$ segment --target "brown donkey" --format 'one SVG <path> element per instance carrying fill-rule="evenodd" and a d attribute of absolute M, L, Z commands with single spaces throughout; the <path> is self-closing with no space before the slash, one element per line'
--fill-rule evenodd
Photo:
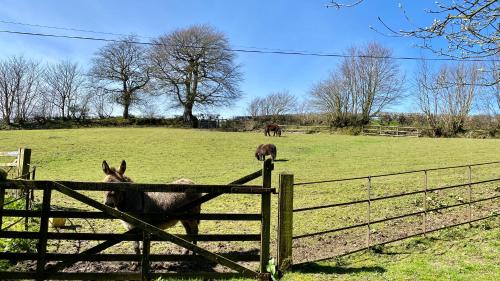
<path fill-rule="evenodd" d="M 166 215 L 184 205 L 201 197 L 201 193 L 180 193 L 158 192 L 144 192 L 129 190 L 124 191 L 108 191 L 105 196 L 105 204 L 124 212 L 132 213 L 136 215 L 157 214 L 164 214 Z M 104 182 L 132 182 L 132 180 L 124 175 L 126 168 L 126 162 L 123 160 L 118 170 L 108 166 L 107 162 L 103 160 L 102 168 L 105 174 Z M 188 235 L 198 235 L 199 219 L 187 219 L 185 220 L 180 220 L 186 231 Z M 151 219 L 145 221 L 162 229 L 173 227 L 179 220 L 177 219 Z M 201 206 L 199 205 L 189 210 L 181 210 L 192 214 L 199 214 L 201 210 Z M 194 184 L 190 179 L 180 179 L 172 183 L 179 184 Z M 140 254 L 140 247 L 138 241 L 134 241 L 134 247 L 136 254 Z M 123 221 L 124 226 L 129 230 L 135 227 Z M 196 239 L 192 242 L 196 245 Z M 186 253 L 190 251 L 186 250 Z"/>
<path fill-rule="evenodd" d="M 277 154 L 277 150 L 275 145 L 273 144 L 262 144 L 258 146 L 255 152 L 255 155 L 256 159 L 260 161 L 264 161 L 266 155 L 271 155 L 272 160 L 275 161 Z"/>

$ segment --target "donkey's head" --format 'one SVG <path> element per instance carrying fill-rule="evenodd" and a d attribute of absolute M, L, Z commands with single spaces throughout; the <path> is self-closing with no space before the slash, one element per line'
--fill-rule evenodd
<path fill-rule="evenodd" d="M 103 171 L 106 175 L 102 182 L 112 183 L 113 182 L 131 182 L 131 179 L 125 176 L 124 173 L 126 169 L 126 164 L 125 160 L 122 160 L 121 164 L 119 169 L 117 170 L 113 167 L 109 167 L 106 161 L 103 161 L 102 166 Z M 124 195 L 123 192 L 117 191 L 108 191 L 105 196 L 105 204 L 111 207 L 115 207 L 119 205 L 122 200 Z"/>
<path fill-rule="evenodd" d="M 260 144 L 257 148 L 255 152 L 255 155 L 256 159 L 260 161 L 264 159 L 261 159 L 265 157 L 264 153 L 265 155 L 264 147 L 263 149 L 264 145 L 262 144 Z"/>

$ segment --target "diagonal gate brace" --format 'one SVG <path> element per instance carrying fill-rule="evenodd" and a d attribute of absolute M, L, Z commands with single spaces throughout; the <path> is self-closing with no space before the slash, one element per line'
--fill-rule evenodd
<path fill-rule="evenodd" d="M 172 213 L 178 213 L 184 211 L 182 210 L 190 209 L 198 205 L 200 205 L 217 197 L 223 194 L 221 193 L 208 193 L 197 199 L 191 202 L 187 203 L 172 211 Z M 82 252 L 81 254 L 96 254 L 119 243 L 123 241 L 123 239 L 115 238 L 103 242 L 97 245 Z M 78 256 L 73 259 L 69 259 L 62 261 L 50 266 L 48 266 L 48 270 L 54 271 L 58 271 L 62 269 L 70 266 L 78 261 Z M 262 170 L 259 170 L 253 173 L 236 180 L 228 184 L 244 184 L 261 176 L 262 174 Z M 138 232 L 138 229 L 133 229 L 123 233 L 123 235 Z"/>
<path fill-rule="evenodd" d="M 237 263 L 217 254 L 211 252 L 177 236 L 166 232 L 161 229 L 154 226 L 126 213 L 122 212 L 98 202 L 59 183 L 55 183 L 53 188 L 66 195 L 115 217 L 124 221 L 155 236 L 171 242 L 186 249 L 190 250 L 212 261 L 225 266 L 249 277 L 259 277 L 260 273 L 254 271 L 242 266 Z"/>

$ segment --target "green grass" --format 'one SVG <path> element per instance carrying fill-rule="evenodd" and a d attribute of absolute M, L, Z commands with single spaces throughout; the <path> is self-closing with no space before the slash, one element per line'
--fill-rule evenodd
<path fill-rule="evenodd" d="M 284 281 L 296 280 L 310 281 L 315 280 L 438 280 L 474 280 L 479 281 L 500 280 L 500 263 L 498 259 L 500 252 L 500 225 L 498 220 L 484 222 L 470 228 L 466 226 L 441 231 L 441 232 L 429 235 L 425 238 L 416 238 L 407 240 L 403 242 L 382 247 L 377 253 L 367 252 L 352 255 L 332 261 L 310 264 L 295 268 L 294 272 L 286 275 Z"/>
<path fill-rule="evenodd" d="M 169 182 L 182 177 L 206 184 L 224 184 L 261 168 L 261 163 L 254 158 L 253 153 L 258 144 L 272 142 L 278 147 L 278 160 L 273 173 L 273 186 L 278 186 L 278 173 L 285 171 L 294 173 L 296 182 L 302 182 L 359 176 L 500 160 L 500 140 L 365 137 L 359 136 L 331 135 L 327 133 L 311 134 L 287 134 L 280 138 L 263 137 L 263 133 L 234 133 L 181 129 L 153 128 L 100 128 L 94 129 L 11 131 L 0 131 L 0 151 L 9 151 L 24 146 L 32 148 L 32 163 L 37 166 L 37 179 L 97 181 L 102 180 L 101 161 L 106 160 L 113 165 L 118 165 L 123 158 L 127 161 L 127 174 L 137 182 L 150 183 Z M 418 249 L 405 242 L 397 245 L 409 245 L 408 254 L 381 255 L 368 255 L 346 260 L 347 264 L 335 267 L 335 261 L 319 263 L 319 267 L 334 267 L 322 273 L 297 272 L 286 276 L 291 280 L 316 280 L 316 274 L 325 281 L 335 276 L 350 280 L 401 280 L 428 280 L 455 279 L 467 274 L 498 276 L 498 263 L 494 257 L 483 257 L 482 266 L 468 266 L 462 256 L 435 255 L 431 252 L 435 244 L 439 248 L 438 242 L 425 245 L 430 252 L 420 257 Z M 352 182 L 295 187 L 295 208 L 315 205 L 361 199 L 366 197 L 366 179 Z M 294 234 L 304 234 L 365 221 L 366 206 L 360 205 L 299 214 L 295 216 Z M 423 188 L 423 173 L 382 178 L 374 178 L 372 182 L 372 197 L 417 190 Z M 203 206 L 203 212 L 255 212 L 260 208 L 259 200 L 253 196 L 235 196 L 225 195 Z M 372 220 L 419 210 L 424 206 L 422 195 L 405 198 L 380 201 L 372 206 Z M 201 233 L 256 233 L 259 229 L 259 223 L 231 223 L 202 222 Z M 460 183 L 467 181 L 467 168 L 429 172 L 429 187 Z M 454 204 L 467 197 L 467 188 L 429 194 L 428 204 Z M 500 164 L 473 168 L 473 181 L 500 177 Z M 387 231 L 398 227 L 390 224 L 373 225 L 375 241 L 405 230 Z M 470 239 L 471 244 L 485 251 L 498 251 L 498 240 L 495 244 L 482 243 L 483 231 L 477 231 L 478 239 Z M 92 221 L 98 231 L 123 231 L 123 227 L 117 222 Z M 473 188 L 473 198 L 499 193 L 494 184 Z M 83 208 L 84 206 L 56 194 L 52 203 L 60 206 Z M 498 205 L 498 201 L 479 204 L 473 210 L 475 215 L 489 214 L 492 203 Z M 421 218 L 402 220 L 400 226 L 421 227 Z M 354 244 L 361 246 L 366 235 L 361 230 L 358 239 L 348 240 L 347 248 Z M 446 213 L 447 218 L 459 217 L 466 212 L 465 207 Z M 314 243 L 323 248 L 319 253 L 327 256 L 335 254 L 318 241 L 302 241 Z M 427 271 L 434 268 L 433 263 L 443 263 L 435 279 Z M 234 243 L 234 249 L 256 247 L 255 243 Z M 498 227 L 483 233 L 485 237 L 498 237 Z M 437 214 L 431 214 L 436 227 L 442 224 Z M 88 192 L 94 198 L 102 202 L 102 193 Z M 75 220 L 85 230 L 89 230 L 88 222 Z M 130 246 L 122 245 L 114 251 L 130 251 Z M 341 241 L 342 236 L 330 236 L 333 241 Z M 178 226 L 172 231 L 182 233 L 182 228 Z M 459 253 L 467 253 L 468 249 L 460 249 Z M 152 249 L 160 250 L 158 245 Z"/>

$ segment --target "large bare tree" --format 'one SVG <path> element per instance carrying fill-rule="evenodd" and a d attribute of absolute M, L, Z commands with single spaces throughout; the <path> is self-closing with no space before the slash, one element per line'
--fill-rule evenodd
<path fill-rule="evenodd" d="M 481 79 L 482 74 L 480 70 L 480 66 L 476 64 L 465 64 L 462 63 L 454 65 L 442 65 L 438 72 L 434 74 L 424 63 L 421 67 L 416 79 L 417 89 L 417 100 L 420 108 L 426 117 L 435 135 L 454 135 L 464 130 L 464 125 L 476 99 L 479 89 L 478 83 Z"/>
<path fill-rule="evenodd" d="M 92 77 L 105 91 L 113 94 L 114 101 L 123 107 L 123 117 L 128 119 L 130 107 L 134 105 L 141 99 L 140 94 L 146 87 L 150 79 L 150 69 L 147 63 L 147 50 L 142 46 L 136 43 L 136 36 L 129 36 L 119 41 L 110 43 L 99 50 L 93 59 L 93 65 L 90 71 Z"/>
<path fill-rule="evenodd" d="M 11 124 L 13 120 L 20 122 L 26 121 L 33 111 L 37 99 L 41 92 L 41 75 L 43 71 L 38 62 L 28 60 L 23 57 L 12 57 L 0 62 L 0 104 L 3 121 L 7 124 Z"/>
<path fill-rule="evenodd" d="M 405 78 L 401 73 L 398 63 L 392 57 L 392 51 L 378 43 L 372 42 L 361 48 L 354 47 L 349 49 L 347 53 L 349 57 L 344 59 L 340 67 L 341 76 L 342 76 L 345 89 L 350 95 L 352 99 L 352 105 L 351 113 L 355 115 L 360 115 L 362 123 L 368 123 L 371 117 L 376 115 L 389 106 L 399 102 L 403 95 L 403 86 Z"/>
<path fill-rule="evenodd" d="M 62 118 L 66 118 L 70 117 L 70 110 L 71 110 L 79 106 L 78 103 L 80 100 L 84 100 L 82 95 L 83 93 L 82 89 L 85 81 L 85 77 L 82 71 L 77 64 L 67 60 L 55 64 L 49 65 L 46 69 L 45 75 L 46 91 L 50 97 L 50 101 L 59 109 L 59 114 Z"/>
<path fill-rule="evenodd" d="M 154 77 L 160 90 L 170 96 L 184 111 L 183 117 L 185 122 L 193 126 L 197 126 L 197 121 L 192 109 L 197 105 L 209 106 L 228 105 L 242 95 L 238 87 L 242 77 L 238 65 L 234 62 L 235 58 L 234 52 L 230 50 L 228 40 L 222 33 L 207 25 L 197 25 L 175 31 L 169 34 L 160 37 L 153 41 L 150 58 Z"/>
<path fill-rule="evenodd" d="M 353 47 L 347 50 L 346 57 L 328 79 L 317 84 L 311 91 L 312 101 L 320 111 L 329 113 L 333 119 L 333 125 L 338 126 L 358 125 L 368 123 L 371 117 L 378 114 L 389 106 L 398 103 L 403 96 L 404 75 L 401 74 L 398 63 L 391 57 L 392 51 L 375 42 L 368 44 L 361 48 Z"/>

